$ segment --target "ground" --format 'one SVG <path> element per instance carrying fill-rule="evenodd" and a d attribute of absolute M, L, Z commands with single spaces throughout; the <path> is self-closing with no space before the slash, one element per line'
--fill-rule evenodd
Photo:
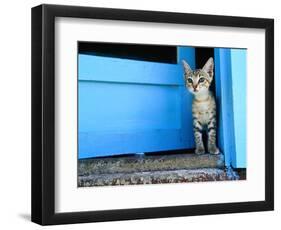
<path fill-rule="evenodd" d="M 78 160 L 78 187 L 85 187 L 94 186 L 117 185 L 150 184 L 169 183 L 193 182 L 210 181 L 220 181 L 245 179 L 245 173 L 241 170 L 237 172 L 229 168 L 224 168 L 224 156 L 207 154 L 202 155 L 188 154 L 171 154 L 167 155 L 138 156 L 136 155 L 133 156 L 117 157 L 97 158 Z"/>

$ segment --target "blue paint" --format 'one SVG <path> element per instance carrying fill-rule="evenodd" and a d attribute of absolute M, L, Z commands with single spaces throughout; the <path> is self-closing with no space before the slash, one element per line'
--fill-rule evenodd
<path fill-rule="evenodd" d="M 164 151 L 177 149 L 186 148 L 186 143 L 181 141 L 181 130 L 176 129 L 166 130 L 159 130 L 127 132 L 122 133 L 104 132 L 83 132 L 79 133 L 79 149 L 80 157 L 84 158 L 96 156 L 108 156 L 113 155 L 134 153 L 145 152 Z"/>
<path fill-rule="evenodd" d="M 78 74 L 79 82 L 79 158 L 83 158 L 121 154 L 152 152 L 190 148 L 195 148 L 192 125 L 192 115 L 191 111 L 192 95 L 184 88 L 183 71 L 181 62 L 184 58 L 191 67 L 195 68 L 195 49 L 185 47 L 178 47 L 178 64 L 169 64 L 105 57 L 99 57 L 91 55 L 79 55 L 79 70 Z M 215 48 L 215 69 L 216 95 L 218 111 L 218 144 L 220 149 L 225 155 L 225 166 L 246 167 L 246 50 L 241 50 Z"/>
<path fill-rule="evenodd" d="M 192 97 L 184 87 L 183 72 L 181 61 L 185 59 L 191 67 L 195 68 L 195 49 L 186 47 L 178 47 L 178 64 L 170 64 L 105 57 L 99 57 L 91 55 L 79 55 L 79 70 L 78 74 L 79 84 L 79 158 L 83 158 L 131 153 L 141 154 L 145 152 L 150 152 L 190 148 L 194 148 L 194 140 L 192 128 L 192 120 L 191 109 Z M 218 144 L 220 149 L 225 155 L 225 166 L 246 167 L 246 50 L 215 48 L 215 73 L 218 114 Z"/>
<path fill-rule="evenodd" d="M 132 83 L 141 84 L 139 83 L 148 84 L 173 85 L 179 85 L 183 83 L 181 78 L 182 74 L 181 70 L 178 65 L 172 64 L 160 63 L 143 61 L 139 61 L 127 59 L 115 58 L 107 57 L 103 57 L 91 55 L 79 54 L 79 60 L 78 77 L 80 81 L 90 81 L 109 82 Z"/>
<path fill-rule="evenodd" d="M 183 79 L 183 76 L 181 80 L 182 84 L 178 87 L 180 87 L 180 95 L 181 103 L 180 101 L 181 109 L 181 124 L 183 135 L 182 133 L 182 138 L 184 143 L 190 143 L 190 147 L 195 147 L 194 137 L 193 132 L 193 121 L 191 109 L 192 101 L 192 96 L 188 90 L 186 90 Z M 182 65 L 182 61 L 183 59 L 188 62 L 190 66 L 193 70 L 195 67 L 195 50 L 194 48 L 184 47 L 179 47 L 177 48 L 178 56 L 178 63 L 181 72 L 183 73 Z"/>
<path fill-rule="evenodd" d="M 225 156 L 225 165 L 234 167 L 235 168 L 246 168 L 246 50 L 242 49 L 231 49 L 215 48 L 215 68 L 216 88 L 216 92 L 218 112 L 218 141 L 219 147 L 223 152 Z"/>
<path fill-rule="evenodd" d="M 79 158 L 84 158 L 120 154 L 149 152 L 189 148 L 194 148 L 194 143 L 192 127 L 191 102 L 191 97 L 184 88 L 183 73 L 181 61 L 177 64 L 169 64 L 105 57 L 99 57 L 91 55 L 79 55 L 79 70 L 78 74 L 79 82 L 79 112 L 78 116 L 79 124 Z M 178 49 L 178 57 L 186 59 L 194 68 L 194 49 L 182 47 Z"/>
<path fill-rule="evenodd" d="M 177 57 L 179 65 L 180 64 L 182 64 L 182 60 L 188 61 L 187 62 L 193 70 L 195 67 L 195 50 L 194 48 L 186 47 L 181 47 L 181 46 L 177 48 L 177 53 L 178 51 Z"/>
<path fill-rule="evenodd" d="M 232 82 L 233 103 L 234 121 L 234 130 L 235 138 L 236 154 L 232 157 L 233 161 L 232 163 L 233 167 L 238 168 L 246 168 L 246 130 L 247 132 L 246 125 L 246 90 L 247 86 L 246 75 L 246 49 L 231 49 L 231 60 Z"/>
<path fill-rule="evenodd" d="M 79 128 L 84 131 L 94 131 L 98 132 L 103 131 L 118 131 L 122 130 L 124 132 L 131 131 L 157 129 L 180 129 L 180 123 L 179 119 L 180 115 L 180 104 L 177 86 L 143 85 L 145 84 L 128 84 L 97 82 L 92 83 L 84 82 L 79 82 L 79 119 L 80 123 Z"/>
<path fill-rule="evenodd" d="M 234 128 L 233 103 L 232 92 L 231 69 L 231 62 L 230 49 L 220 48 L 215 48 L 215 70 L 216 92 L 216 96 L 218 116 L 218 145 L 220 149 L 225 155 L 225 165 L 230 166 L 232 161 L 232 157 L 236 154 L 234 134 Z"/>

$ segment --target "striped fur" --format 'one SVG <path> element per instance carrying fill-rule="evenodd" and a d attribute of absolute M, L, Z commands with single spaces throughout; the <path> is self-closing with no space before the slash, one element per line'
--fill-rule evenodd
<path fill-rule="evenodd" d="M 184 76 L 186 88 L 193 94 L 192 112 L 193 116 L 193 128 L 196 146 L 195 153 L 200 154 L 205 154 L 205 149 L 203 141 L 203 132 L 206 131 L 208 137 L 207 144 L 208 152 L 214 154 L 219 154 L 219 150 L 216 145 L 216 104 L 215 99 L 209 88 L 213 79 L 213 67 L 214 65 L 213 58 L 209 58 L 209 59 L 202 69 L 192 70 L 185 60 L 183 60 L 184 72 Z"/>

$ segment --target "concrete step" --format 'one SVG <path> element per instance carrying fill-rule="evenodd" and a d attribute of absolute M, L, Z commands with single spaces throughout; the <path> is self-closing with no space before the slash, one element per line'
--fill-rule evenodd
<path fill-rule="evenodd" d="M 199 169 L 186 169 L 176 170 L 158 171 L 140 172 L 126 173 L 104 174 L 92 174 L 85 176 L 78 176 L 78 186 L 83 187 L 117 185 L 126 185 L 149 184 L 174 183 L 191 182 L 216 181 L 234 180 L 238 180 L 239 176 L 234 171 L 230 172 L 226 169 L 212 168 L 203 168 Z"/>
<path fill-rule="evenodd" d="M 113 158 L 98 158 L 79 160 L 78 165 L 78 176 L 87 176 L 95 174 L 126 173 L 161 171 L 173 170 L 205 168 L 224 168 L 224 155 L 221 154 L 217 155 L 206 154 L 202 155 L 190 154 L 169 154 L 163 155 L 137 156 L 133 156 Z"/>

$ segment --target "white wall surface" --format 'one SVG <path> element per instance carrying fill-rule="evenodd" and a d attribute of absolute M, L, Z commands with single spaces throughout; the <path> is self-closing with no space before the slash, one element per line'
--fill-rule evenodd
<path fill-rule="evenodd" d="M 40 229 L 38 225 L 30 222 L 31 158 L 30 149 L 31 144 L 30 131 L 31 119 L 30 115 L 31 105 L 30 101 L 31 95 L 30 59 L 31 33 L 30 25 L 31 19 L 31 7 L 43 3 L 77 5 L 119 8 L 196 13 L 275 18 L 275 61 L 276 65 L 275 72 L 275 149 L 275 204 L 276 210 L 272 212 L 246 213 L 195 217 L 187 217 L 117 222 L 68 225 L 67 229 L 91 229 L 95 228 L 102 229 L 149 229 L 153 228 L 162 229 L 186 228 L 193 229 L 251 229 L 255 228 L 264 229 L 276 229 L 281 220 L 281 204 L 280 200 L 281 180 L 281 169 L 279 165 L 281 161 L 281 134 L 277 131 L 281 129 L 281 91 L 277 86 L 281 86 L 279 61 L 281 52 L 280 41 L 280 7 L 277 0 L 257 1 L 234 0 L 230 1 L 218 0 L 178 0 L 168 1 L 136 0 L 132 1 L 128 0 L 97 0 L 93 1 L 79 0 L 35 1 L 37 0 L 21 1 L 1 1 L 0 21 L 1 25 L 0 44 L 0 100 L 1 104 L 0 121 L 1 146 L 0 175 L 1 180 L 0 199 L 0 229 Z M 63 229 L 67 226 L 56 226 L 55 229 Z"/>

